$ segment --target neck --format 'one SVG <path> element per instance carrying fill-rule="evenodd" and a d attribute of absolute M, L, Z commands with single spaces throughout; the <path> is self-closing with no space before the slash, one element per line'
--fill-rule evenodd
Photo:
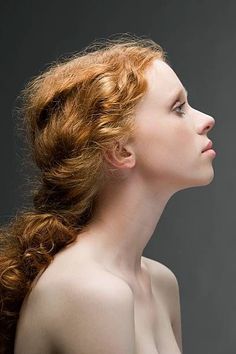
<path fill-rule="evenodd" d="M 82 233 L 78 238 L 78 242 L 88 246 L 96 259 L 110 269 L 114 269 L 117 271 L 130 277 L 134 277 L 141 272 L 141 258 L 143 251 L 155 230 L 156 226 L 167 203 L 170 198 L 175 192 L 164 186 L 158 190 L 150 190 L 150 186 L 142 184 L 140 180 L 133 180 L 126 180 L 116 185 L 112 184 L 106 186 L 99 198 L 94 216 L 92 220 L 86 229 L 89 233 L 89 237 L 84 237 Z"/>

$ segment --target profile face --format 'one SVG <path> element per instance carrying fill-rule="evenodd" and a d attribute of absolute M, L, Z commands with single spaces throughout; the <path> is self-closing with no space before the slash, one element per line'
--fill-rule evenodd
<path fill-rule="evenodd" d="M 202 152 L 210 140 L 207 134 L 211 130 L 215 123 L 214 118 L 206 114 L 195 109 L 188 104 L 187 94 L 180 80 L 170 66 L 166 63 L 156 58 L 152 63 L 147 70 L 145 74 L 148 82 L 148 88 L 147 92 L 136 108 L 136 130 L 135 141 L 136 167 L 139 171 L 140 175 L 159 185 L 168 186 L 176 190 L 209 184 L 212 180 L 214 176 L 214 171 L 212 166 L 212 162 L 215 156 L 214 151 L 210 150 L 206 152 Z"/>

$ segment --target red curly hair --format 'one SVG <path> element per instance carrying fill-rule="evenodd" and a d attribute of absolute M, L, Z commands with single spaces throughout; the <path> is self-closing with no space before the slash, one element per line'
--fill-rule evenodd
<path fill-rule="evenodd" d="M 83 50 L 66 58 L 55 61 L 46 70 L 35 77 L 25 86 L 20 95 L 23 99 L 20 109 L 21 115 L 20 123 L 25 131 L 30 151 L 31 160 L 39 169 L 40 173 L 35 179 L 34 187 L 30 191 L 34 205 L 29 209 L 23 208 L 5 225 L 0 228 L 0 299 L 1 303 L 0 322 L 0 354 L 14 353 L 14 341 L 17 321 L 22 303 L 26 295 L 30 291 L 33 280 L 41 270 L 46 269 L 58 251 L 75 240 L 91 219 L 95 205 L 96 197 L 108 177 L 103 153 L 114 141 L 126 137 L 131 137 L 135 130 L 134 117 L 135 106 L 145 93 L 147 88 L 147 82 L 144 75 L 144 71 L 154 58 L 167 61 L 165 53 L 161 47 L 152 40 L 130 35 L 122 35 L 117 38 L 94 42 Z"/>

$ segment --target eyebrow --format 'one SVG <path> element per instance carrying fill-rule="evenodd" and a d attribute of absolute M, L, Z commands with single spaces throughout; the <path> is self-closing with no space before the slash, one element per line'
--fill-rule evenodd
<path fill-rule="evenodd" d="M 188 96 L 188 92 L 186 88 L 183 86 L 183 88 L 182 88 L 174 94 L 175 95 L 171 98 L 171 102 L 175 103 L 177 100 L 177 99 L 181 94 L 182 93 L 184 92 L 186 95 L 187 96 Z"/>

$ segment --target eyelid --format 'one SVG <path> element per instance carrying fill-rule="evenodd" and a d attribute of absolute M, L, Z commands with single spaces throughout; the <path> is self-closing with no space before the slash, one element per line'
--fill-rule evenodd
<path fill-rule="evenodd" d="M 176 103 L 178 103 L 178 105 L 175 104 L 173 108 L 174 111 L 175 109 L 183 106 L 187 103 L 187 101 L 183 101 L 182 104 L 179 99 Z"/>
<path fill-rule="evenodd" d="M 184 102 L 175 107 L 174 109 L 175 113 L 177 108 L 178 109 L 182 110 L 182 108 L 186 103 L 186 101 L 184 101 Z M 179 114 L 183 115 L 186 113 L 183 111 L 179 112 L 176 113 Z"/>

